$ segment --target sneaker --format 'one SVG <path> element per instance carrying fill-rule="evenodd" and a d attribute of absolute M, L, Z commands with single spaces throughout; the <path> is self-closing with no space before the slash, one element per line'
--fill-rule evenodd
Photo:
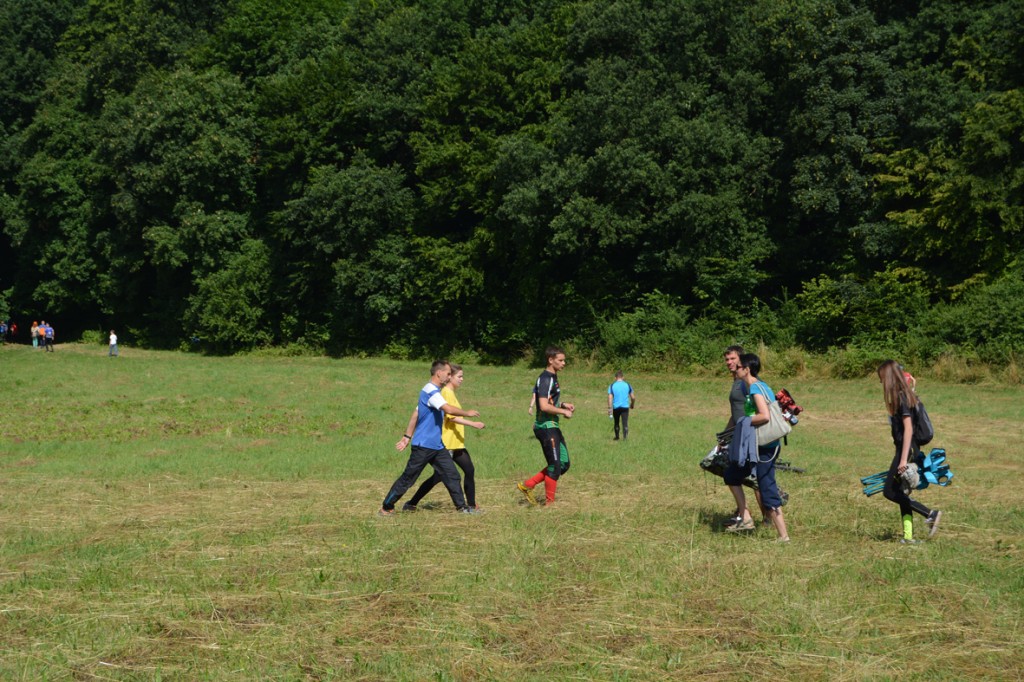
<path fill-rule="evenodd" d="M 408 502 L 403 504 L 402 509 L 403 512 L 413 512 L 417 511 L 417 506 L 414 504 Z"/>
<path fill-rule="evenodd" d="M 929 539 L 937 533 L 942 516 L 942 512 L 939 510 L 932 510 L 927 518 L 926 523 L 929 529 L 928 535 Z"/>
<path fill-rule="evenodd" d="M 905 545 L 915 545 L 922 544 L 922 541 L 918 539 L 913 539 L 902 538 L 898 543 Z"/>
<path fill-rule="evenodd" d="M 393 509 L 388 510 L 388 509 L 381 508 L 378 512 L 377 515 L 381 517 L 393 517 L 397 515 L 397 512 Z"/>
<path fill-rule="evenodd" d="M 725 529 L 728 532 L 735 532 L 753 530 L 757 527 L 753 519 L 745 519 L 747 520 L 742 520 L 738 523 Z"/>
<path fill-rule="evenodd" d="M 534 495 L 533 490 L 527 487 L 520 482 L 517 485 L 518 489 L 523 495 L 528 503 L 532 506 L 536 506 L 539 504 L 537 500 Z"/>
<path fill-rule="evenodd" d="M 470 507 L 466 506 L 461 508 L 457 510 L 457 513 L 464 514 L 481 514 L 480 510 L 474 507 Z"/>

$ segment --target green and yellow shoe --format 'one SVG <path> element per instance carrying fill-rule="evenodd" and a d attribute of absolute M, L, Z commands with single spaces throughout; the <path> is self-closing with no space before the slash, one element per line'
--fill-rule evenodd
<path fill-rule="evenodd" d="M 538 502 L 534 495 L 533 490 L 527 487 L 521 482 L 517 484 L 518 489 L 523 495 L 528 503 L 532 506 L 538 506 Z"/>

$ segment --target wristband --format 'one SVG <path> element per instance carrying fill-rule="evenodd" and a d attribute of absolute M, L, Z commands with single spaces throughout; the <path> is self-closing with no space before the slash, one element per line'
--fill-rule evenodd
<path fill-rule="evenodd" d="M 409 439 L 411 442 L 412 436 L 407 435 L 403 435 L 403 438 Z"/>

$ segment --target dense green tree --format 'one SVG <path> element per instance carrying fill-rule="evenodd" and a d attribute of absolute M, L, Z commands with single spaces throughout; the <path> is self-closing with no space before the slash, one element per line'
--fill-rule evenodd
<path fill-rule="evenodd" d="M 250 102 L 236 77 L 213 69 L 199 74 L 185 68 L 144 78 L 130 95 L 108 105 L 101 120 L 105 138 L 97 153 L 109 169 L 108 181 L 111 221 L 96 227 L 103 260 L 114 273 L 106 299 L 120 302 L 118 308 L 136 318 L 145 319 L 160 339 L 180 338 L 186 302 L 200 280 L 223 266 L 243 241 L 254 236 L 247 209 L 253 203 L 256 166 L 254 132 Z"/>
<path fill-rule="evenodd" d="M 50 74 L 61 36 L 71 20 L 75 10 L 85 0 L 8 0 L 0 5 L 0 35 L 5 36 L 0 42 L 0 102 L 0 139 L 8 133 L 23 129 L 32 119 L 41 93 Z M 4 163 L 12 160 L 9 154 L 3 154 Z"/>
<path fill-rule="evenodd" d="M 220 352 L 228 352 L 266 345 L 272 342 L 274 335 L 268 324 L 267 304 L 271 287 L 270 268 L 270 250 L 262 241 L 247 238 L 239 244 L 237 251 L 224 254 L 219 267 L 197 278 L 195 292 L 190 295 L 184 317 L 187 328 L 191 329 L 194 341 L 204 348 Z"/>
<path fill-rule="evenodd" d="M 568 338 L 659 345 L 647 358 L 680 356 L 663 341 L 686 326 L 735 336 L 801 340 L 816 347 L 867 342 L 893 347 L 937 301 L 969 306 L 1019 265 L 1022 201 L 1024 2 L 932 0 L 895 5 L 871 0 L 684 0 L 667 4 L 642 0 L 351 0 L 219 0 L 13 0 L 0 10 L 0 151 L 0 302 L 15 314 L 62 316 L 63 328 L 91 327 L 104 317 L 150 345 L 178 345 L 193 336 L 214 353 L 290 341 L 334 351 L 441 352 L 456 346 L 504 359 Z M 896 302 L 911 312 L 906 320 L 884 314 Z"/>
<path fill-rule="evenodd" d="M 412 192 L 403 185 L 404 178 L 399 168 L 380 168 L 364 155 L 342 168 L 330 166 L 314 168 L 303 196 L 288 203 L 274 218 L 280 239 L 290 247 L 286 260 L 290 270 L 284 274 L 285 293 L 281 298 L 282 333 L 289 339 L 301 338 L 339 350 L 352 350 L 375 345 L 417 322 L 419 303 L 416 298 L 412 258 L 416 255 L 409 240 L 414 200 Z"/>

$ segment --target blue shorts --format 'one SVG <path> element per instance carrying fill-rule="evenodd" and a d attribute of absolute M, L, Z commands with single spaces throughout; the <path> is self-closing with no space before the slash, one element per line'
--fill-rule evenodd
<path fill-rule="evenodd" d="M 775 479 L 776 469 L 775 464 L 781 447 L 777 444 L 772 446 L 758 448 L 759 454 L 759 461 L 755 468 L 758 488 L 761 494 L 762 503 L 767 509 L 778 510 L 783 506 L 783 501 Z"/>

